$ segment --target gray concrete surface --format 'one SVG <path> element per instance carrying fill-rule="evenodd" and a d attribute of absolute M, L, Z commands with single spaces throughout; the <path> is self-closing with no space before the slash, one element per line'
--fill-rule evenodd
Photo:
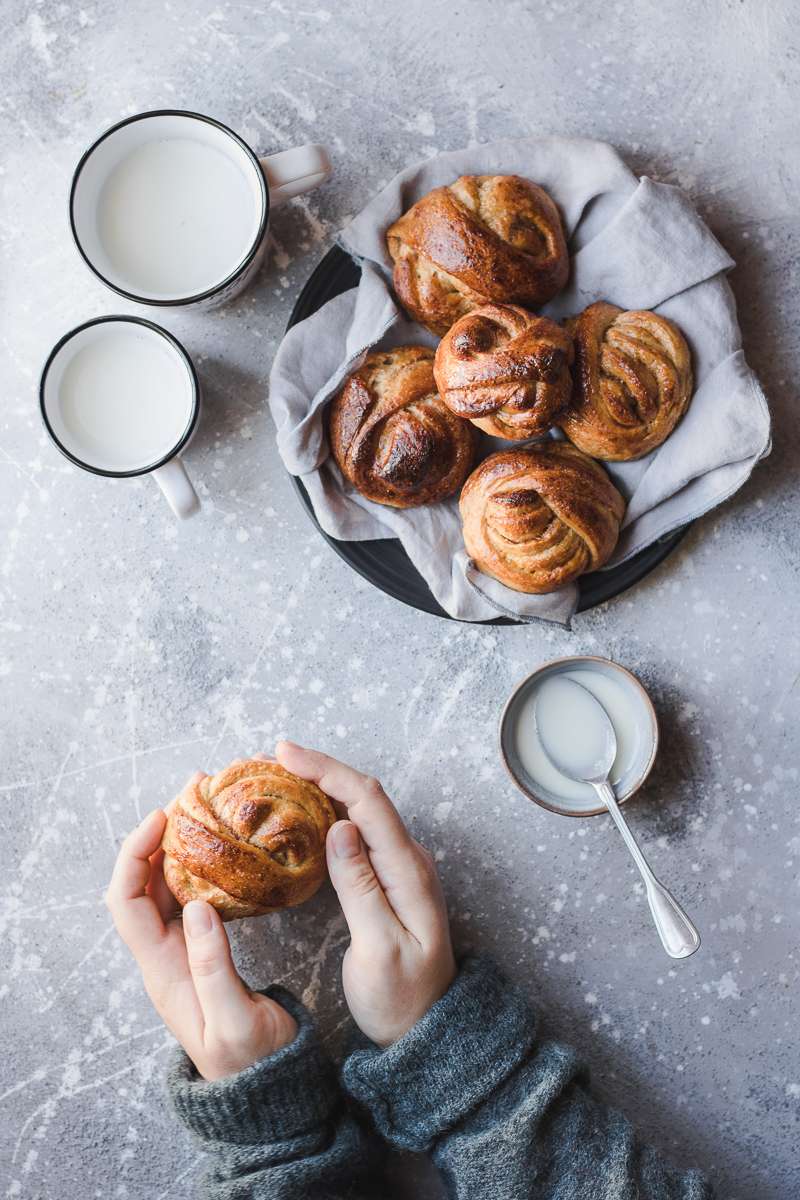
<path fill-rule="evenodd" d="M 194 0 L 12 3 L 5 7 L 1 48 L 3 383 L 0 413 L 0 684 L 2 688 L 2 1052 L 0 1185 L 8 1198 L 188 1200 L 196 1194 L 204 1162 L 166 1112 L 160 1089 L 168 1043 L 100 901 L 119 843 L 141 812 L 169 797 L 195 766 L 212 770 L 287 733 L 379 773 L 417 833 L 438 852 L 458 944 L 487 948 L 537 997 L 548 1028 L 577 1043 L 591 1064 L 598 1089 L 676 1160 L 710 1170 L 725 1200 L 786 1200 L 800 1194 L 798 1004 L 798 554 L 796 490 L 798 342 L 798 36 L 789 1 L 453 4 Z M 364 584 L 319 540 L 280 467 L 264 393 L 270 362 L 296 293 L 340 226 L 398 168 L 441 149 L 537 130 L 607 138 L 639 172 L 686 187 L 739 265 L 733 275 L 747 352 L 774 407 L 776 449 L 740 496 L 694 528 L 678 553 L 631 593 L 579 620 L 574 631 L 461 627 L 408 610 Z M 138 310 L 113 298 L 83 268 L 67 236 L 66 195 L 71 168 L 90 138 L 123 115 L 166 104 L 217 114 L 264 150 L 317 139 L 330 145 L 337 175 L 326 189 L 275 214 L 273 258 L 254 290 L 221 313 L 162 318 L 197 358 L 209 403 L 187 459 L 205 500 L 202 517 L 179 528 L 151 481 L 108 482 L 73 471 L 42 436 L 34 393 L 42 359 L 60 333 L 94 314 Z M 693 960 L 673 965 L 661 955 L 632 866 L 607 819 L 573 823 L 531 807 L 508 783 L 495 751 L 498 711 L 515 681 L 549 656 L 586 651 L 610 655 L 638 672 L 654 693 L 664 738 L 656 773 L 631 816 L 657 867 L 699 921 L 705 946 Z M 257 984 L 280 978 L 314 1006 L 334 1047 L 346 1027 L 337 971 L 346 936 L 331 893 L 298 911 L 234 928 L 241 969 Z M 436 1197 L 438 1185 L 424 1166 L 403 1161 L 391 1167 L 397 1196 Z"/>

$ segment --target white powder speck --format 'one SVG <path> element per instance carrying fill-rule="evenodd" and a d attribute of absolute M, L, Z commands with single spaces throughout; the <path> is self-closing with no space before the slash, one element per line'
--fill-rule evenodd
<path fill-rule="evenodd" d="M 712 985 L 716 990 L 719 998 L 724 999 L 731 998 L 736 999 L 740 998 L 740 993 L 738 985 L 730 972 L 726 972 L 718 981 L 712 981 Z"/>

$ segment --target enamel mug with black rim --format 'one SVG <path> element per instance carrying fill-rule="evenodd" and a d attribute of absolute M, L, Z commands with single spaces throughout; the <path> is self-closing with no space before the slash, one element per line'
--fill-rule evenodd
<path fill-rule="evenodd" d="M 326 181 L 332 171 L 325 147 L 309 144 L 259 158 L 240 136 L 217 120 L 189 111 L 160 110 L 132 116 L 108 129 L 85 151 L 74 173 L 70 194 L 70 222 L 78 250 L 95 275 L 118 294 L 139 304 L 180 309 L 217 306 L 242 291 L 256 274 L 265 252 L 270 210 Z"/>
<path fill-rule="evenodd" d="M 47 432 L 61 453 L 76 466 L 99 477 L 128 478 L 150 474 L 157 482 L 175 515 L 184 519 L 198 510 L 199 501 L 180 456 L 198 426 L 201 401 L 200 386 L 192 360 L 181 344 L 168 331 L 140 317 L 108 316 L 89 321 L 65 334 L 51 351 L 42 373 L 39 392 L 41 414 Z"/>

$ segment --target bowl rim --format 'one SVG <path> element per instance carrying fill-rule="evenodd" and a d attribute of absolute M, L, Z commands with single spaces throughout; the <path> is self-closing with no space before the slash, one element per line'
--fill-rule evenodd
<path fill-rule="evenodd" d="M 519 694 L 536 676 L 566 664 L 596 663 L 611 667 L 624 676 L 636 688 L 643 699 L 650 718 L 653 734 L 652 747 L 643 771 L 634 784 L 625 794 L 618 794 L 617 799 L 620 804 L 627 802 L 639 791 L 651 773 L 658 752 L 660 736 L 657 714 L 649 694 L 642 683 L 632 671 L 613 660 L 599 655 L 569 655 L 547 661 L 525 676 L 513 689 L 503 707 L 498 726 L 498 740 L 500 756 L 507 773 L 516 787 L 528 799 L 546 810 L 561 816 L 580 818 L 608 814 L 608 809 L 604 806 L 588 809 L 568 809 L 551 804 L 527 788 L 511 767 L 504 746 L 504 735 L 512 708 Z"/>

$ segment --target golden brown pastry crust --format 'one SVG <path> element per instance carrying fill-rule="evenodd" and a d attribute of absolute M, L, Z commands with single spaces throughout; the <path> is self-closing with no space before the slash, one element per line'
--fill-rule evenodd
<path fill-rule="evenodd" d="M 683 335 L 673 322 L 650 311 L 627 311 L 604 301 L 597 301 L 566 324 L 574 336 L 576 358 L 572 404 L 559 423 L 570 440 L 587 454 L 612 462 L 640 458 L 664 442 L 687 409 L 692 393 L 693 382 L 690 352 Z"/>
<path fill-rule="evenodd" d="M 404 508 L 439 502 L 458 491 L 473 463 L 476 436 L 470 424 L 453 415 L 437 394 L 433 373 L 434 351 L 422 346 L 410 346 L 370 353 L 331 403 L 328 420 L 330 448 L 343 475 L 368 499 L 389 506 Z"/>
<path fill-rule="evenodd" d="M 459 319 L 444 336 L 436 351 L 434 375 L 440 395 L 451 410 L 491 435 L 508 439 L 522 439 L 545 434 L 569 402 L 572 384 L 569 368 L 573 357 L 572 338 L 562 327 L 547 318 L 536 316 L 519 306 L 489 304 L 476 309 Z"/>
<path fill-rule="evenodd" d="M 565 286 L 569 271 L 569 259 L 561 220 L 557 207 L 547 193 L 535 183 L 515 175 L 460 176 L 453 184 L 430 191 L 387 230 L 387 246 L 394 263 L 394 288 L 402 304 L 413 317 L 441 336 L 460 316 L 489 301 L 535 307 L 547 301 Z"/>
<path fill-rule="evenodd" d="M 218 910 L 224 920 L 262 914 L 300 904 L 314 895 L 325 877 L 325 839 L 336 818 L 331 800 L 313 783 L 298 778 L 273 761 L 242 760 L 215 775 L 190 782 L 170 806 L 163 841 L 165 882 L 182 906 L 194 899 L 206 900 Z"/>
<path fill-rule="evenodd" d="M 608 560 L 617 542 L 625 502 L 601 466 L 566 442 L 547 441 L 532 447 L 501 451 L 486 458 L 469 477 L 462 491 L 460 502 L 466 550 L 481 570 L 514 590 L 527 593 L 547 593 L 563 586 L 584 573 L 599 568 Z"/>

